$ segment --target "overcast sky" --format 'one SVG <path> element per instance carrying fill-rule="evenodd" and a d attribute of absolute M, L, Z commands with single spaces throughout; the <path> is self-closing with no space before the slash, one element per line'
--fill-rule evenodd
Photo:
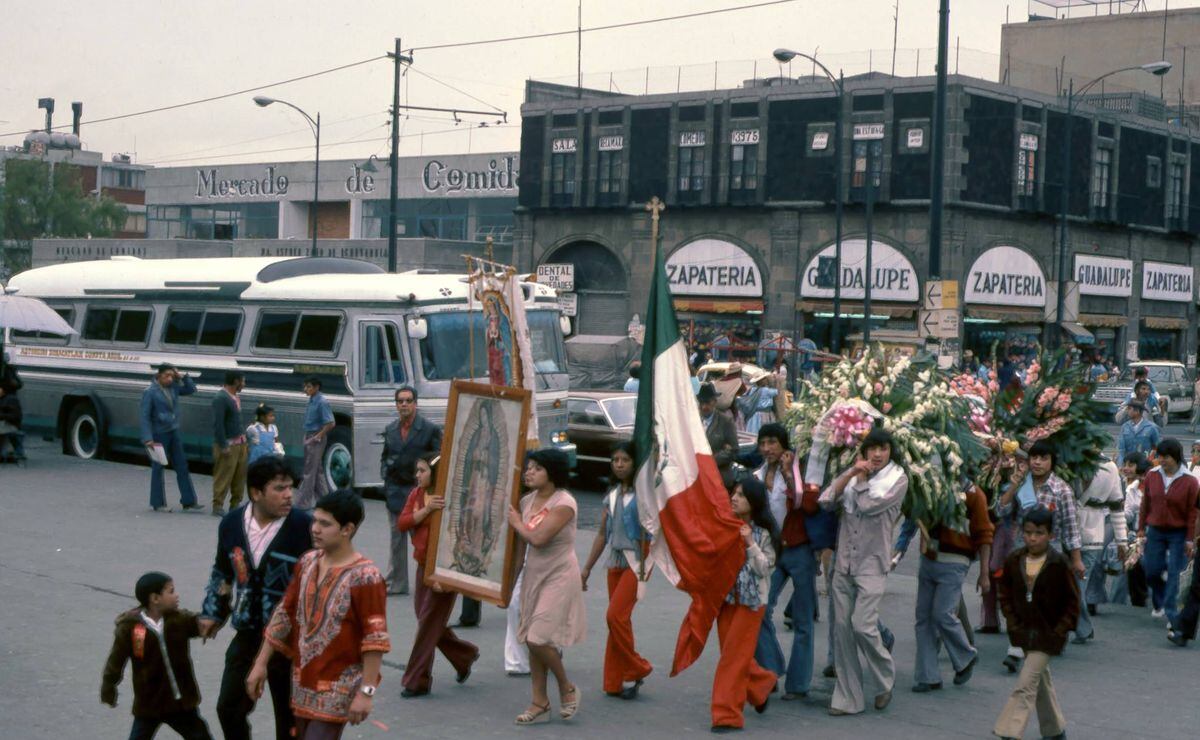
<path fill-rule="evenodd" d="M 18 19 L 10 9 L 0 29 L 0 134 L 42 126 L 38 97 L 56 98 L 55 124 L 70 123 L 70 101 L 84 101 L 83 143 L 91 151 L 135 153 L 137 161 L 156 165 L 304 160 L 311 157 L 312 136 L 300 115 L 280 105 L 261 110 L 250 101 L 253 93 L 182 109 L 92 125 L 86 121 L 228 93 L 370 58 L 391 51 L 396 35 L 409 48 L 576 28 L 575 0 L 343 0 L 204 0 L 200 3 L 67 0 L 42 8 L 26 4 Z M 582 60 L 585 84 L 634 92 L 684 89 L 735 85 L 753 75 L 779 74 L 769 52 L 780 45 L 817 53 L 834 70 L 890 69 L 895 0 L 799 0 L 789 3 L 719 15 L 583 34 Z M 425 107 L 498 108 L 508 112 L 508 126 L 496 127 L 496 117 L 465 116 L 458 127 L 448 115 L 423 113 L 401 122 L 401 155 L 510 150 L 519 145 L 519 110 L 526 78 L 573 83 L 576 69 L 576 37 L 572 36 L 416 52 L 414 68 L 403 84 L 402 100 Z M 263 91 L 322 116 L 322 159 L 386 156 L 392 68 L 388 61 L 377 62 Z M 1001 23 L 1025 19 L 1028 0 L 952 0 L 951 37 L 958 42 L 963 73 L 996 74 Z M 900 0 L 898 74 L 931 73 L 937 26 L 937 0 Z M 747 4 L 757 0 L 583 0 L 584 28 Z M 23 136 L 5 136 L 0 145 L 19 145 Z M 1165 0 L 1147 0 L 1149 10 L 1162 9 Z M 451 90 L 417 71 L 460 89 Z M 1198 3 L 1173 0 L 1172 8 Z"/>

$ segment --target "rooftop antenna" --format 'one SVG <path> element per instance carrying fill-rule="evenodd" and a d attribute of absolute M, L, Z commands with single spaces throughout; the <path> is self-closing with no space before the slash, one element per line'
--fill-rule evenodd
<path fill-rule="evenodd" d="M 896 61 L 898 38 L 899 6 L 899 0 L 896 0 L 894 7 L 895 12 L 894 17 L 894 29 L 892 54 L 891 75 L 895 76 Z"/>

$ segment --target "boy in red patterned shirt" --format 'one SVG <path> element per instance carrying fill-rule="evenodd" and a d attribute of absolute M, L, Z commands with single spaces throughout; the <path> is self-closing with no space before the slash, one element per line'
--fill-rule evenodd
<path fill-rule="evenodd" d="M 375 564 L 354 549 L 352 540 L 364 517 L 362 501 L 351 491 L 343 490 L 323 496 L 315 505 L 312 532 L 315 549 L 301 557 L 294 576 L 265 631 L 263 645 L 246 680 L 247 692 L 256 700 L 262 693 L 269 659 L 277 650 L 293 659 L 291 703 L 296 719 L 296 736 L 300 740 L 335 740 L 341 737 L 346 723 L 357 724 L 367 719 L 380 678 L 382 656 L 391 649 L 386 624 L 386 585 Z"/>

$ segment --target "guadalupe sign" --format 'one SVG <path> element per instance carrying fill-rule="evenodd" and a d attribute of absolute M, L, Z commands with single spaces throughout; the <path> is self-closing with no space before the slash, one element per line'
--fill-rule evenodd
<path fill-rule="evenodd" d="M 1132 260 L 1086 255 L 1075 255 L 1075 278 L 1081 294 L 1120 297 L 1128 297 L 1132 295 L 1133 272 L 1133 264 Z"/>
<path fill-rule="evenodd" d="M 748 298 L 760 298 L 763 294 L 763 281 L 761 273 L 754 259 L 741 247 L 723 240 L 707 238 L 691 242 L 674 251 L 666 261 L 667 276 L 672 295 L 685 295 Z"/>
<path fill-rule="evenodd" d="M 997 246 L 985 251 L 976 259 L 967 276 L 964 297 L 965 303 L 1012 306 L 1041 307 L 1046 306 L 1046 281 L 1044 273 L 1035 259 L 1022 249 L 1010 246 Z"/>
<path fill-rule="evenodd" d="M 916 303 L 921 299 L 918 277 L 911 263 L 900 251 L 885 243 L 873 239 L 872 246 L 871 272 L 873 276 L 871 287 L 872 300 L 911 303 Z M 843 240 L 841 253 L 841 299 L 863 299 L 866 273 L 866 242 L 864 238 Z M 823 259 L 831 265 L 836 253 L 836 245 L 829 245 L 811 259 L 802 275 L 801 296 L 807 298 L 832 298 L 834 294 L 832 280 L 824 281 L 820 267 Z"/>

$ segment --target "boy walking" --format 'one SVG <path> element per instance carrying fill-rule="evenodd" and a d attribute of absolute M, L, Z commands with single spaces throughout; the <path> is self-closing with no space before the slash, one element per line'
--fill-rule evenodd
<path fill-rule="evenodd" d="M 1041 735 L 1048 740 L 1065 738 L 1065 721 L 1055 695 L 1049 669 L 1050 658 L 1061 653 L 1070 632 L 1075 629 L 1080 610 L 1080 596 L 1070 564 L 1064 555 L 1050 546 L 1054 524 L 1054 514 L 1044 506 L 1038 505 L 1024 513 L 1022 524 L 1025 546 L 1014 551 L 1005 562 L 1003 573 L 997 584 L 999 601 L 1007 622 L 1007 630 L 1011 644 L 1024 650 L 1026 656 L 1016 687 L 994 726 L 994 734 L 1001 738 L 1013 739 L 1022 737 L 1031 711 L 1036 707 Z"/>
<path fill-rule="evenodd" d="M 151 739 L 162 724 L 166 724 L 187 740 L 212 740 L 209 731 L 198 711 L 200 696 L 189 653 L 188 640 L 200 636 L 198 616 L 178 609 L 179 597 L 169 576 L 159 572 L 149 572 L 138 579 L 134 592 L 141 607 L 122 613 L 117 619 L 113 645 L 104 669 L 100 697 L 101 702 L 113 707 L 117 706 L 117 686 L 122 678 L 126 662 L 132 661 L 133 706 L 134 721 L 129 740 Z"/>
<path fill-rule="evenodd" d="M 338 740 L 347 722 L 355 725 L 365 720 L 372 710 L 373 697 L 381 678 L 382 656 L 391 649 L 386 622 L 386 585 L 375 564 L 354 549 L 352 539 L 364 519 L 363 501 L 350 490 L 341 490 L 325 495 L 315 503 L 311 538 L 316 549 L 305 554 L 296 567 L 296 573 L 265 631 L 264 643 L 246 680 L 246 689 L 252 700 L 260 697 L 267 679 L 270 659 L 277 652 L 293 657 L 291 702 L 296 724 L 294 737 L 300 740 Z"/>

